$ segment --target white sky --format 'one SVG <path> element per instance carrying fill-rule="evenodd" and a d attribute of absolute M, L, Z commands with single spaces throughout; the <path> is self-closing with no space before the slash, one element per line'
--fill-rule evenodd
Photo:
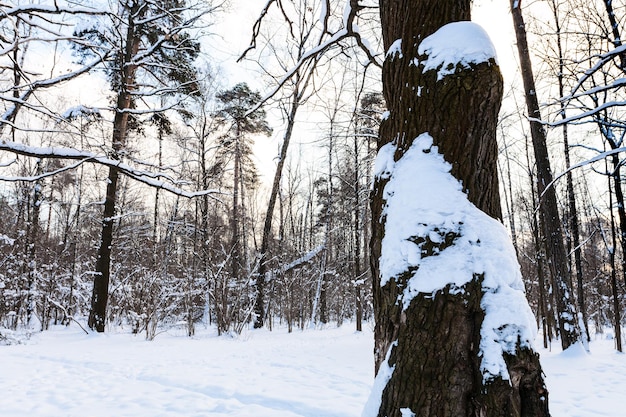
<path fill-rule="evenodd" d="M 257 0 L 232 0 L 229 12 L 219 16 L 219 21 L 208 30 L 214 34 L 204 38 L 208 50 L 211 55 L 211 64 L 223 73 L 223 88 L 227 88 L 244 80 L 263 94 L 269 88 L 264 84 L 252 63 L 236 63 L 237 58 L 249 44 L 253 24 L 265 2 Z M 474 20 L 482 26 L 489 33 L 496 48 L 500 64 L 506 77 L 514 73 L 516 65 L 511 19 L 508 9 L 508 2 L 489 0 L 476 0 L 474 10 Z M 70 83 L 63 86 L 63 97 L 78 97 L 81 104 L 90 105 L 106 104 L 104 97 L 108 88 L 105 80 L 99 79 L 97 83 L 94 77 L 90 77 L 84 82 Z M 275 132 L 272 138 L 258 138 L 256 150 L 259 169 L 266 178 L 272 178 L 275 164 L 272 159 L 277 155 L 282 134 L 280 121 L 274 122 Z M 42 60 L 40 70 L 44 72 L 49 71 L 50 60 Z M 317 138 L 310 136 L 322 133 L 309 134 L 305 141 L 309 142 Z M 56 62 L 57 67 L 63 66 L 65 62 Z M 68 99 L 68 105 L 73 105 L 72 100 Z M 300 132 L 299 137 L 307 136 Z"/>
<path fill-rule="evenodd" d="M 257 0 L 232 0 L 229 12 L 219 18 L 219 22 L 212 28 L 214 33 L 220 34 L 209 38 L 211 53 L 217 56 L 216 62 L 223 71 L 227 88 L 241 81 L 247 82 L 252 88 L 260 90 L 263 95 L 269 88 L 263 84 L 252 63 L 237 63 L 236 60 L 249 44 L 252 31 L 252 26 L 265 2 Z M 473 20 L 484 28 L 489 35 L 496 49 L 499 63 L 505 79 L 514 76 L 517 65 L 512 19 L 510 15 L 508 2 L 499 0 L 475 0 L 473 11 Z M 255 150 L 258 160 L 258 167 L 261 174 L 267 181 L 271 181 L 275 164 L 272 160 L 277 155 L 282 131 L 279 126 L 274 126 L 276 129 L 273 138 L 258 138 Z M 292 144 L 292 151 L 298 145 Z"/>
<path fill-rule="evenodd" d="M 218 55 L 217 61 L 226 72 L 233 85 L 243 79 L 255 88 L 263 88 L 263 84 L 259 82 L 259 78 L 252 65 L 243 63 L 235 63 L 236 59 L 245 49 L 249 45 L 253 24 L 266 1 L 252 0 L 232 0 L 229 12 L 220 17 L 219 21 L 213 28 L 213 32 L 219 35 L 210 38 L 210 50 Z M 512 19 L 510 15 L 508 2 L 500 0 L 475 0 L 472 15 L 474 21 L 482 26 L 490 36 L 497 51 L 500 66 L 505 77 L 510 76 L 514 73 L 517 65 L 516 59 L 515 42 Z"/>
<path fill-rule="evenodd" d="M 506 83 L 508 78 L 513 76 L 517 68 L 517 51 L 512 19 L 510 14 L 508 1 L 496 0 L 477 0 L 474 2 L 473 15 L 473 20 L 484 28 L 489 35 L 496 49 L 498 57 L 498 61 Z"/>

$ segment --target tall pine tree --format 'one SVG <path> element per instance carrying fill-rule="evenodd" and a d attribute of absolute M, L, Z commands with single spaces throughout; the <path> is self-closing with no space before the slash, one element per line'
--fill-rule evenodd
<path fill-rule="evenodd" d="M 83 44 L 80 50 L 83 56 L 103 54 L 112 51 L 110 60 L 105 61 L 105 70 L 115 95 L 113 106 L 114 116 L 109 154 L 111 159 L 122 161 L 127 151 L 126 147 L 129 134 L 141 124 L 141 117 L 165 111 L 161 103 L 162 98 L 171 99 L 166 107 L 175 108 L 186 96 L 198 94 L 193 62 L 199 52 L 199 44 L 192 37 L 189 32 L 202 15 L 208 12 L 206 6 L 200 9 L 189 6 L 184 0 L 168 0 L 158 3 L 146 0 L 133 0 L 116 2 L 115 18 L 107 24 L 101 19 L 95 20 L 92 25 L 83 25 L 79 35 L 91 38 L 92 42 Z M 105 327 L 114 229 L 118 189 L 119 171 L 115 166 L 111 166 L 108 173 L 103 215 L 101 236 L 96 263 L 90 313 L 88 323 L 92 329 L 103 332 Z"/>

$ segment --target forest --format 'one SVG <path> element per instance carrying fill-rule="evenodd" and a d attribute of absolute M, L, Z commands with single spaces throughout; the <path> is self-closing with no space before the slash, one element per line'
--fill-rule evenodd
<path fill-rule="evenodd" d="M 12 330 L 46 331 L 52 325 L 76 323 L 99 332 L 120 327 L 151 340 L 164 329 L 178 327 L 192 337 L 197 326 L 214 326 L 220 334 L 236 334 L 249 327 L 299 329 L 348 323 L 359 330 L 374 317 L 370 246 L 372 217 L 370 202 L 379 127 L 388 109 L 382 94 L 381 72 L 384 56 L 377 2 L 320 0 L 269 1 L 243 13 L 233 5 L 205 0 L 137 0 L 104 2 L 80 1 L 0 4 L 0 136 L 0 344 Z M 546 346 L 565 335 L 562 295 L 573 298 L 583 339 L 612 328 L 620 351 L 626 286 L 626 212 L 621 169 L 624 161 L 626 45 L 622 45 L 626 4 L 620 1 L 542 0 L 522 5 L 530 59 L 504 77 L 504 100 L 497 122 L 497 162 L 502 221 L 510 234 L 522 272 L 526 294 Z M 219 23 L 228 13 L 242 13 L 237 33 L 250 47 L 239 51 L 220 51 L 220 38 L 236 37 Z M 534 68 L 536 112 L 526 106 L 528 67 Z M 253 75 L 236 80 L 226 62 L 236 60 Z M 538 157 L 535 133 L 542 131 L 549 158 Z M 485 11 L 494 5 L 479 2 Z M 513 32 L 513 20 L 504 29 Z"/>

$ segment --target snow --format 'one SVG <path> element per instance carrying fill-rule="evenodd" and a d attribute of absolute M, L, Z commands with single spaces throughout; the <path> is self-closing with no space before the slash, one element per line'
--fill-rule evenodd
<path fill-rule="evenodd" d="M 390 46 L 385 56 L 391 59 L 397 58 L 401 59 L 403 56 L 401 51 L 402 43 L 402 39 L 396 39 Z"/>
<path fill-rule="evenodd" d="M 82 105 L 78 105 L 70 108 L 66 110 L 66 111 L 62 113 L 61 117 L 65 119 L 75 119 L 83 116 L 88 117 L 90 116 L 101 117 L 101 114 L 99 109 L 88 107 Z"/>
<path fill-rule="evenodd" d="M 355 332 L 352 323 L 339 328 L 299 331 L 289 334 L 283 329 L 270 332 L 263 330 L 248 331 L 238 338 L 218 337 L 206 330 L 192 340 L 173 330 L 159 334 L 152 343 L 142 337 L 119 332 L 102 335 L 85 334 L 73 323 L 69 328 L 53 327 L 50 331 L 33 334 L 24 344 L 0 347 L 0 409 L 3 417 L 110 417 L 248 416 L 263 417 L 354 417 L 360 416 L 373 383 L 373 334 L 370 326 L 365 325 L 362 333 Z M 580 348 L 569 349 L 565 352 L 540 350 L 548 391 L 552 417 L 623 417 L 623 390 L 626 385 L 626 357 L 614 351 L 610 334 L 596 335 L 591 344 L 591 355 Z"/>
<path fill-rule="evenodd" d="M 382 146 L 379 150 L 377 156 L 375 160 L 373 172 L 374 176 L 382 178 L 389 178 L 394 167 L 394 155 L 396 148 L 393 143 L 389 143 Z M 388 118 L 388 111 L 387 116 Z"/>
<path fill-rule="evenodd" d="M 445 76 L 454 73 L 457 64 L 465 65 L 482 63 L 496 58 L 496 51 L 488 35 L 482 27 L 472 22 L 465 21 L 450 23 L 442 27 L 433 34 L 425 38 L 417 48 L 420 55 L 427 54 L 428 58 L 421 62 L 424 66 L 423 72 L 434 69 L 438 71 L 438 80 Z"/>
<path fill-rule="evenodd" d="M 380 365 L 378 372 L 376 375 L 372 389 L 364 408 L 361 417 L 376 417 L 380 408 L 382 401 L 382 395 L 385 388 L 392 376 L 395 369 L 395 365 L 389 367 L 389 360 L 392 350 L 397 345 L 397 341 L 394 341 L 390 346 L 386 354 L 385 359 Z"/>
<path fill-rule="evenodd" d="M 585 417 L 589 416 L 608 417 L 624 416 L 623 400 L 619 402 L 618 398 L 623 398 L 626 379 L 626 356 L 614 350 L 614 342 L 610 333 L 603 335 L 598 335 L 591 341 L 590 346 L 591 354 L 587 353 L 581 344 L 575 344 L 564 352 L 556 351 L 540 350 L 543 369 L 546 375 L 545 379 L 549 392 L 549 399 L 551 414 L 555 417 Z"/>
<path fill-rule="evenodd" d="M 7 245 L 11 246 L 14 245 L 15 241 L 15 239 L 13 239 L 5 235 L 1 234 L 0 235 L 0 245 Z"/>
<path fill-rule="evenodd" d="M 159 334 L 153 343 L 145 341 L 142 335 L 119 334 L 87 335 L 78 329 L 57 327 L 50 331 L 35 335 L 26 345 L 0 346 L 0 390 L 0 414 L 4 417 L 84 417 L 224 416 L 287 417 L 305 416 L 321 417 L 357 416 L 362 408 L 373 378 L 372 333 L 356 334 L 352 325 L 337 329 L 289 334 L 285 331 L 252 331 L 237 338 L 203 335 L 191 340 L 181 334 Z"/>
<path fill-rule="evenodd" d="M 409 408 L 401 408 L 400 410 L 402 417 L 414 417 L 417 415 Z"/>
<path fill-rule="evenodd" d="M 515 252 L 507 232 L 502 224 L 484 213 L 469 202 L 460 182 L 450 174 L 451 167 L 438 152 L 431 136 L 425 133 L 415 139 L 411 147 L 399 161 L 393 162 L 394 144 L 388 144 L 381 148 L 375 164 L 376 175 L 389 178 L 383 196 L 387 202 L 382 214 L 386 217 L 385 234 L 382 240 L 380 263 L 382 286 L 407 271 L 412 271 L 400 300 L 405 310 L 417 294 L 437 292 L 450 284 L 452 291 L 462 291 L 463 286 L 477 277 L 482 277 L 483 297 L 481 303 L 485 316 L 481 329 L 480 357 L 485 382 L 498 376 L 506 380 L 510 378 L 502 354 L 515 352 L 517 342 L 530 347 L 536 335 L 536 322 L 526 300 L 523 282 Z M 426 243 L 433 244 L 433 254 L 424 254 Z M 454 244 L 445 246 L 445 241 L 454 236 Z"/>

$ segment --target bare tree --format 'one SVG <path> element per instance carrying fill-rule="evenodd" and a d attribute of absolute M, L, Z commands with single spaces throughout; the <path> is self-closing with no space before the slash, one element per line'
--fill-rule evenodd
<path fill-rule="evenodd" d="M 284 84 L 282 91 L 282 97 L 277 100 L 285 121 L 284 131 L 273 179 L 263 225 L 261 241 L 258 257 L 259 268 L 257 274 L 254 328 L 263 327 L 266 311 L 266 293 L 265 286 L 268 272 L 271 267 L 269 263 L 272 238 L 275 234 L 272 228 L 276 204 L 280 189 L 284 166 L 288 153 L 290 144 L 300 109 L 314 92 L 311 87 L 320 57 L 314 58 L 300 66 Z M 318 29 L 314 15 L 318 2 L 309 0 L 304 0 L 299 2 L 293 2 L 292 8 L 283 8 L 284 13 L 289 13 L 294 24 L 284 38 L 275 33 L 265 39 L 265 46 L 273 51 L 273 56 L 281 74 L 271 77 L 276 83 L 294 65 L 300 61 L 310 48 L 314 46 Z M 259 62 L 265 72 L 272 73 Z"/>
<path fill-rule="evenodd" d="M 558 209 L 555 189 L 551 185 L 553 181 L 546 141 L 545 128 L 541 122 L 541 118 L 532 69 L 520 1 L 511 0 L 511 9 L 516 36 L 526 100 L 535 160 L 537 167 L 537 188 L 540 200 L 539 209 L 545 237 L 547 241 L 546 245 L 555 293 L 561 343 L 564 350 L 578 341 L 586 341 L 581 336 L 572 283 L 568 265 L 568 259 L 564 244 L 562 226 Z"/>

